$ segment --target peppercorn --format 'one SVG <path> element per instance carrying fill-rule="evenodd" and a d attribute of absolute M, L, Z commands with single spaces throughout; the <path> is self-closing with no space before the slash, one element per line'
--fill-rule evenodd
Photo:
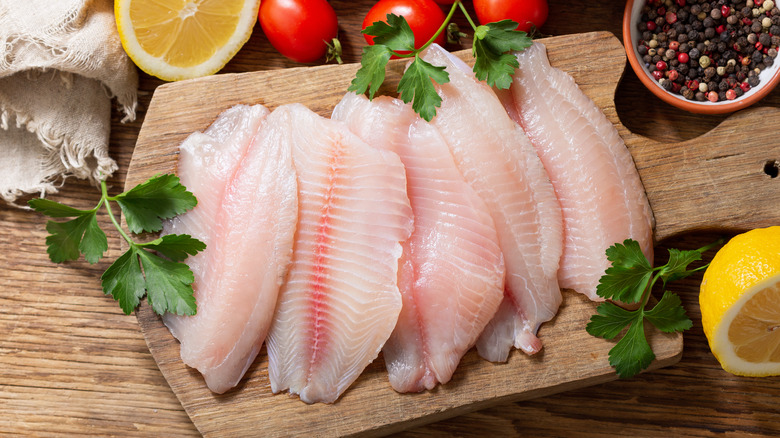
<path fill-rule="evenodd" d="M 721 91 L 725 91 L 729 89 L 730 88 L 727 80 L 726 79 L 722 79 L 718 84 L 718 90 Z"/>
<path fill-rule="evenodd" d="M 711 61 L 709 57 L 705 55 L 704 56 L 700 56 L 698 61 L 700 66 L 704 68 L 706 68 L 710 65 Z"/>
<path fill-rule="evenodd" d="M 759 80 L 758 76 L 753 76 L 755 77 L 749 77 L 747 80 L 748 84 L 752 87 L 758 86 Z"/>
<path fill-rule="evenodd" d="M 714 91 L 711 91 L 707 93 L 707 100 L 709 100 L 711 102 L 717 102 L 718 100 L 718 93 Z"/>
<path fill-rule="evenodd" d="M 733 89 L 735 93 L 737 98 L 742 96 L 743 94 L 744 96 L 744 91 L 739 87 L 737 87 Z"/>
<path fill-rule="evenodd" d="M 698 59 L 700 56 L 700 50 L 697 48 L 691 48 L 688 54 L 691 59 Z"/>
<path fill-rule="evenodd" d="M 768 67 L 769 67 L 773 66 L 774 62 L 774 58 L 772 57 L 767 56 L 763 61 L 765 66 Z"/>
<path fill-rule="evenodd" d="M 690 100 L 694 99 L 695 95 L 695 93 L 690 89 L 686 87 L 682 87 L 681 89 L 681 93 L 685 99 Z"/>

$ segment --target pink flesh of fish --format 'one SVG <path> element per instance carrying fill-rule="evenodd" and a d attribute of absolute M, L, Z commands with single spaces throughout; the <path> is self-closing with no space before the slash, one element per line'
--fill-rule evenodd
<path fill-rule="evenodd" d="M 599 279 L 609 265 L 604 252 L 611 245 L 629 238 L 637 240 L 648 259 L 653 260 L 652 232 L 654 221 L 646 195 L 632 158 L 614 126 L 566 73 L 550 66 L 544 45 L 536 43 L 517 55 L 520 65 L 510 89 L 515 106 L 511 108 L 531 140 L 549 174 L 563 211 L 565 243 L 559 276 L 560 287 L 573 289 L 595 300 L 601 299 L 595 294 Z"/>
<path fill-rule="evenodd" d="M 288 389 L 306 403 L 333 402 L 350 386 L 368 364 L 375 359 L 395 326 L 401 307 L 401 298 L 397 285 L 398 260 L 402 252 L 400 242 L 407 239 L 412 230 L 412 214 L 407 195 L 404 169 L 397 155 L 370 147 L 349 131 L 344 123 L 323 118 L 295 103 L 274 110 L 284 114 L 286 134 L 281 140 L 291 145 L 298 177 L 299 197 L 299 220 L 295 238 L 293 264 L 281 293 L 267 344 L 271 387 L 274 393 Z"/>
<path fill-rule="evenodd" d="M 183 143 L 178 172 L 183 182 L 198 197 L 199 205 L 190 212 L 173 220 L 166 228 L 165 232 L 188 233 L 205 241 L 208 249 L 187 260 L 195 275 L 194 288 L 198 310 L 196 315 L 188 317 L 165 314 L 164 321 L 181 344 L 181 356 L 184 363 L 199 370 L 212 391 L 222 393 L 235 386 L 255 359 L 269 328 L 280 286 L 292 257 L 293 238 L 297 217 L 297 196 L 295 175 L 289 146 L 273 141 L 277 128 L 265 108 L 240 106 L 228 110 L 203 134 L 194 134 Z"/>
<path fill-rule="evenodd" d="M 465 352 L 474 345 L 478 336 L 495 313 L 503 297 L 504 267 L 495 227 L 484 203 L 465 181 L 455 165 L 448 148 L 437 129 L 416 116 L 410 106 L 397 99 L 378 97 L 371 102 L 363 95 L 348 93 L 334 109 L 333 118 L 346 121 L 353 132 L 373 146 L 398 153 L 406 169 L 407 191 L 414 216 L 414 231 L 405 244 L 398 275 L 403 307 L 393 333 L 382 350 L 392 386 L 398 392 L 417 392 L 448 382 Z"/>
<path fill-rule="evenodd" d="M 433 44 L 424 54 L 424 59 L 435 65 L 446 66 L 450 77 L 450 83 L 436 86 L 443 101 L 433 122 L 448 143 L 456 163 L 466 180 L 484 200 L 495 223 L 506 267 L 505 299 L 502 308 L 512 310 L 497 313 L 477 342 L 479 354 L 490 361 L 506 361 L 512 345 L 531 355 L 541 349 L 541 341 L 535 336 L 539 326 L 554 317 L 561 302 L 561 295 L 557 280 L 557 273 L 562 247 L 562 221 L 560 208 L 552 186 L 540 161 L 524 133 L 508 115 L 493 91 L 485 84 L 476 80 L 470 68 L 440 47 Z"/>

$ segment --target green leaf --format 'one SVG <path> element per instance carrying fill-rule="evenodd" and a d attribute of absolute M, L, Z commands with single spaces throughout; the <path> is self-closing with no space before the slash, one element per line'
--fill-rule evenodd
<path fill-rule="evenodd" d="M 87 211 L 77 209 L 46 199 L 36 198 L 28 201 L 28 205 L 36 211 L 50 217 L 60 218 L 80 216 L 89 212 Z"/>
<path fill-rule="evenodd" d="M 434 66 L 415 55 L 415 58 L 404 73 L 398 85 L 398 91 L 402 100 L 407 103 L 412 102 L 412 107 L 414 111 L 427 121 L 431 121 L 436 114 L 436 108 L 440 107 L 442 99 L 438 94 L 433 83 L 443 84 L 449 82 L 449 74 L 445 71 L 445 67 Z"/>
<path fill-rule="evenodd" d="M 85 258 L 89 263 L 94 264 L 98 262 L 108 248 L 107 236 L 99 226 L 96 218 L 96 214 L 92 213 L 89 220 L 86 225 L 83 237 L 79 246 L 79 250 L 85 257 Z"/>
<path fill-rule="evenodd" d="M 362 33 L 366 35 L 374 36 L 373 41 L 374 45 L 383 45 L 394 51 L 411 51 L 415 49 L 415 41 L 413 32 L 405 18 L 391 13 L 386 16 L 387 22 L 378 21 L 365 28 Z"/>
<path fill-rule="evenodd" d="M 593 336 L 600 337 L 607 339 L 612 339 L 618 335 L 626 326 L 636 319 L 636 311 L 629 311 L 609 302 L 605 302 L 597 307 L 597 315 L 593 315 L 586 327 L 586 331 Z"/>
<path fill-rule="evenodd" d="M 669 249 L 669 260 L 666 265 L 661 268 L 659 274 L 665 284 L 668 282 L 684 278 L 696 272 L 695 270 L 686 270 L 689 264 L 702 259 L 700 250 L 692 250 L 682 251 L 675 249 Z"/>
<path fill-rule="evenodd" d="M 692 322 L 688 317 L 681 303 L 679 296 L 666 290 L 661 300 L 650 310 L 644 312 L 644 316 L 656 327 L 660 330 L 668 333 L 684 331 L 692 327 Z"/>
<path fill-rule="evenodd" d="M 171 174 L 165 174 L 156 176 L 126 192 L 119 195 L 114 199 L 120 206 L 125 216 L 128 228 L 133 233 L 161 231 L 162 227 L 162 219 L 168 219 L 192 209 L 197 203 L 195 196 L 179 183 L 179 178 Z"/>
<path fill-rule="evenodd" d="M 641 370 L 646 369 L 655 358 L 655 356 L 645 337 L 643 321 L 641 312 L 635 314 L 636 318 L 632 323 L 625 335 L 609 352 L 609 362 L 616 370 L 619 377 L 624 378 L 629 378 L 639 373 Z"/>
<path fill-rule="evenodd" d="M 617 243 L 606 250 L 607 259 L 612 262 L 612 267 L 608 268 L 600 279 L 597 288 L 597 295 L 609 299 L 613 299 L 628 303 L 635 303 L 640 301 L 651 278 L 653 271 L 651 265 L 642 252 L 638 242 L 627 238 L 622 244 Z"/>
<path fill-rule="evenodd" d="M 138 251 L 146 279 L 147 298 L 154 311 L 161 315 L 166 312 L 182 315 L 194 315 L 196 311 L 196 304 L 191 284 L 194 280 L 194 275 L 186 264 L 169 261 L 145 250 Z"/>
<path fill-rule="evenodd" d="M 168 234 L 145 244 L 139 244 L 139 246 L 157 251 L 164 255 L 168 258 L 175 262 L 183 261 L 189 256 L 204 250 L 206 246 L 202 241 L 185 234 Z"/>
<path fill-rule="evenodd" d="M 129 315 L 138 305 L 145 292 L 145 280 L 139 264 L 138 251 L 135 247 L 131 246 L 131 248 L 121 256 L 105 271 L 101 277 L 103 290 L 105 294 L 110 294 L 118 302 L 124 313 Z"/>
<path fill-rule="evenodd" d="M 69 221 L 60 223 L 52 221 L 47 222 L 46 229 L 50 234 L 46 239 L 47 251 L 52 262 L 58 263 L 71 260 L 77 260 L 80 255 L 80 250 L 81 242 L 86 230 L 95 219 L 95 212 L 85 214 Z"/>
<path fill-rule="evenodd" d="M 476 27 L 472 48 L 475 59 L 474 71 L 476 78 L 500 89 L 508 89 L 512 82 L 512 76 L 519 65 L 517 58 L 511 51 L 521 51 L 531 46 L 532 40 L 525 32 L 516 31 L 517 23 L 508 19 Z"/>
<path fill-rule="evenodd" d="M 364 94 L 368 89 L 369 95 L 369 99 L 373 99 L 376 92 L 382 84 L 384 80 L 386 66 L 392 55 L 391 50 L 385 46 L 381 45 L 375 45 L 371 46 L 364 46 L 361 59 L 361 67 L 357 72 L 348 89 L 359 94 Z"/>

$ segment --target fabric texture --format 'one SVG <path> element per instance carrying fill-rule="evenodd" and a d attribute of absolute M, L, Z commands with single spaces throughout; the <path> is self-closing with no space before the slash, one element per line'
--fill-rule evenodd
<path fill-rule="evenodd" d="M 134 120 L 137 103 L 138 78 L 136 69 L 123 50 L 116 28 L 112 0 L 0 0 L 0 197 L 14 206 L 18 197 L 28 194 L 44 195 L 55 192 L 67 177 L 87 178 L 96 183 L 110 176 L 118 167 L 108 152 L 112 97 L 116 98 L 123 114 L 123 122 Z"/>

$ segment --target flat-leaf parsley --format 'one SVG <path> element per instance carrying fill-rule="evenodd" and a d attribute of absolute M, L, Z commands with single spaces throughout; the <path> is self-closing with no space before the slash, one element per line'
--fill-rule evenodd
<path fill-rule="evenodd" d="M 622 244 L 617 243 L 606 250 L 606 255 L 612 266 L 606 270 L 597 287 L 597 294 L 601 297 L 629 304 L 641 303 L 636 310 L 627 310 L 611 302 L 605 302 L 598 306 L 596 315 L 592 316 L 586 328 L 589 334 L 607 339 L 614 339 L 628 326 L 626 333 L 609 352 L 609 362 L 621 378 L 630 378 L 646 368 L 656 358 L 645 336 L 644 327 L 645 320 L 660 330 L 668 333 L 684 331 L 692 326 L 692 322 L 688 317 L 677 294 L 664 290 L 661 300 L 650 309 L 646 308 L 650 297 L 650 293 L 657 280 L 661 279 L 664 289 L 669 281 L 679 279 L 706 268 L 708 264 L 692 269 L 687 269 L 690 264 L 701 259 L 701 253 L 720 243 L 720 241 L 696 250 L 681 251 L 674 249 L 669 250 L 670 257 L 668 263 L 654 269 L 642 252 L 639 243 L 631 239 L 626 239 Z"/>
<path fill-rule="evenodd" d="M 104 255 L 108 248 L 107 236 L 97 223 L 97 213 L 101 206 L 105 207 L 111 221 L 129 246 L 128 250 L 108 267 L 101 277 L 104 292 L 113 296 L 125 313 L 129 314 L 137 307 L 144 295 L 156 313 L 169 312 L 184 315 L 196 314 L 196 305 L 191 284 L 194 279 L 192 271 L 181 261 L 205 249 L 204 243 L 188 235 L 166 235 L 146 243 L 135 242 L 121 227 L 111 208 L 111 202 L 117 203 L 125 216 L 128 228 L 132 233 L 157 232 L 162 229 L 162 221 L 183 213 L 195 207 L 197 203 L 196 197 L 183 186 L 175 175 L 166 174 L 156 176 L 117 196 L 108 196 L 105 182 L 101 182 L 102 197 L 93 209 L 80 210 L 46 199 L 34 199 L 27 202 L 33 209 L 47 216 L 55 218 L 75 218 L 65 222 L 48 221 L 46 228 L 50 234 L 46 239 L 47 251 L 51 260 L 56 263 L 78 259 L 82 254 L 90 264 L 97 263 Z"/>

